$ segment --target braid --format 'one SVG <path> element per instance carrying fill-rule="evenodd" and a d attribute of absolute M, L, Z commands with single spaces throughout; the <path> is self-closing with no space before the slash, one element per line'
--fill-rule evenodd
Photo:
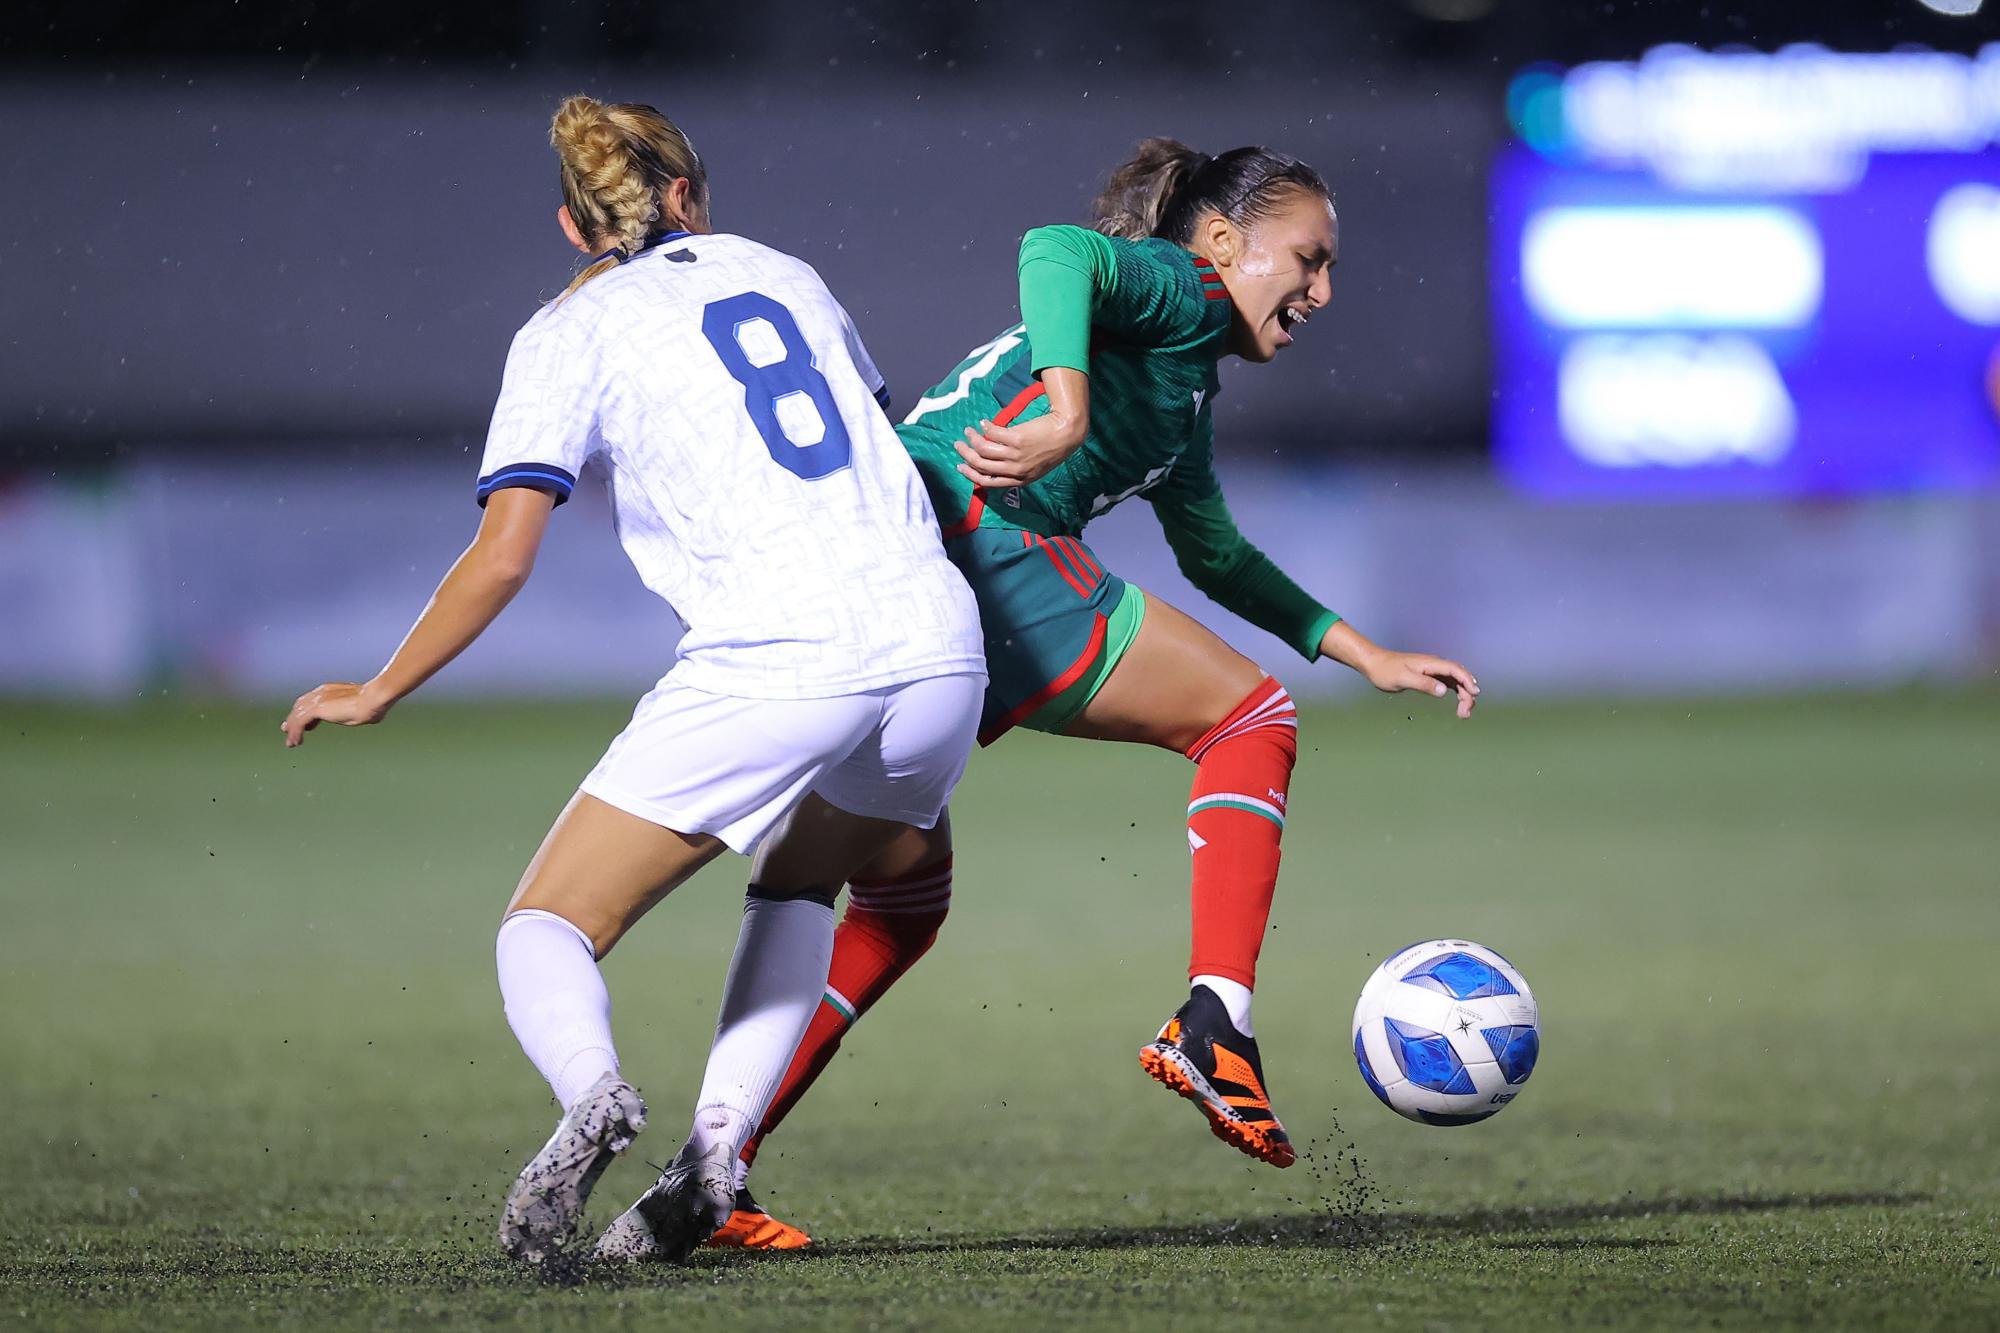
<path fill-rule="evenodd" d="M 661 192 L 677 178 L 690 181 L 690 200 L 700 206 L 706 199 L 706 172 L 685 135 L 654 108 L 638 104 L 605 104 L 579 94 L 563 101 L 552 119 L 549 139 L 559 158 L 563 200 L 578 228 L 592 244 L 604 244 L 624 258 L 637 253 L 661 228 Z M 613 260 L 590 265 L 572 283 L 569 292 L 612 265 Z"/>

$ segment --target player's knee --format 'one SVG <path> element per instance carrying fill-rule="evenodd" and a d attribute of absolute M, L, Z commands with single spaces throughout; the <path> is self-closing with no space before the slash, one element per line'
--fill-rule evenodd
<path fill-rule="evenodd" d="M 586 928 L 585 933 L 591 941 L 595 958 L 601 962 L 622 938 L 625 930 L 621 923 L 616 925 L 600 925 L 595 928 Z"/>
<path fill-rule="evenodd" d="M 510 926 L 541 922 L 569 932 L 590 951 L 593 959 L 601 961 L 622 934 L 622 929 L 591 928 L 590 924 L 577 919 L 580 914 L 572 910 L 562 911 L 541 905 L 518 902 L 509 907 L 501 920 L 498 932 L 503 941 Z"/>
<path fill-rule="evenodd" d="M 1265 690 L 1266 711 L 1263 717 L 1269 738 L 1283 750 L 1288 761 L 1295 761 L 1301 722 L 1295 702 L 1288 691 L 1275 677 L 1267 677 L 1261 689 Z M 1259 697 L 1253 690 L 1252 699 Z"/>
<path fill-rule="evenodd" d="M 1281 752 L 1288 764 L 1296 757 L 1298 719 L 1296 707 L 1288 692 L 1276 679 L 1260 673 L 1258 679 L 1248 691 L 1240 696 L 1196 739 L 1184 749 L 1185 755 L 1199 763 L 1221 747 L 1252 743 Z"/>
<path fill-rule="evenodd" d="M 909 915 L 899 927 L 906 956 L 920 956 L 936 942 L 949 911 L 949 895 L 933 909 Z"/>
<path fill-rule="evenodd" d="M 838 891 L 838 887 L 775 888 L 753 882 L 746 891 L 746 899 L 755 901 L 776 902 L 804 901 L 817 903 L 832 910 Z"/>
<path fill-rule="evenodd" d="M 903 968 L 909 966 L 926 954 L 936 941 L 948 912 L 948 905 L 918 912 L 882 912 L 850 904 L 846 920 L 876 936 Z"/>
<path fill-rule="evenodd" d="M 897 955 L 912 962 L 933 944 L 949 911 L 952 892 L 952 862 L 948 855 L 912 872 L 892 878 L 850 881 L 846 921 L 884 939 Z"/>
<path fill-rule="evenodd" d="M 1210 664 L 1212 669 L 1203 679 L 1196 706 L 1185 709 L 1178 719 L 1161 718 L 1159 732 L 1153 739 L 1157 744 L 1186 753 L 1236 719 L 1247 703 L 1256 698 L 1271 680 L 1256 663 L 1229 649 Z"/>
<path fill-rule="evenodd" d="M 590 946 L 590 956 L 601 961 L 626 934 L 626 921 L 594 913 L 579 903 L 561 903 L 533 893 L 523 893 L 511 902 L 499 921 L 502 929 L 517 917 L 542 917 L 565 924 Z"/>

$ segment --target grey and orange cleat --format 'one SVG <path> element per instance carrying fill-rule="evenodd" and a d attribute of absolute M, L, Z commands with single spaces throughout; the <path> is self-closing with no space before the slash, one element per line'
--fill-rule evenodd
<path fill-rule="evenodd" d="M 614 1073 L 607 1072 L 566 1112 L 543 1148 L 525 1165 L 507 1195 L 499 1228 L 500 1245 L 509 1256 L 535 1264 L 546 1264 L 567 1248 L 594 1185 L 616 1155 L 630 1146 L 645 1125 L 645 1106 L 637 1091 Z"/>
<path fill-rule="evenodd" d="M 713 1145 L 706 1154 L 696 1155 L 692 1144 L 686 1145 L 646 1193 L 608 1227 L 597 1243 L 592 1257 L 604 1263 L 625 1264 L 651 1260 L 681 1263 L 727 1222 L 735 1208 L 734 1172 L 737 1150 L 724 1140 Z"/>

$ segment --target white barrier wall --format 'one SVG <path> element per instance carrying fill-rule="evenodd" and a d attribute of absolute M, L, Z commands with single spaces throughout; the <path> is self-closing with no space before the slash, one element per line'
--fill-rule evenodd
<path fill-rule="evenodd" d="M 1302 582 L 1382 642 L 1462 656 L 1493 691 L 1626 693 L 1763 690 L 1971 677 L 2000 659 L 2000 500 L 1939 495 L 1823 504 L 1552 506 L 1528 503 L 1473 475 L 1384 476 L 1224 468 L 1233 506 L 1243 527 Z M 285 697 L 325 678 L 365 677 L 386 657 L 476 524 L 471 458 L 417 461 L 374 448 L 305 463 L 149 461 L 92 481 L 21 481 L 0 493 L 0 693 L 118 699 L 152 689 Z M 589 484 L 560 512 L 533 581 L 485 639 L 428 688 L 461 694 L 638 693 L 669 666 L 678 623 L 639 583 L 614 541 L 602 492 Z M 1145 503 L 1134 501 L 1092 527 L 1089 539 L 1108 565 L 1206 620 L 1305 695 L 1353 686 L 1337 667 L 1307 665 L 1281 645 L 1208 604 L 1178 577 Z"/>

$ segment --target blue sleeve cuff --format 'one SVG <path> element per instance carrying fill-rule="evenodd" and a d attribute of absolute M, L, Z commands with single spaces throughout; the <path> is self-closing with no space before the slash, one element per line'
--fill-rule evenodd
<path fill-rule="evenodd" d="M 891 396 L 886 382 L 874 389 L 874 396 L 879 405 L 886 411 L 891 406 Z"/>
<path fill-rule="evenodd" d="M 573 491 L 576 479 L 573 474 L 558 466 L 541 463 L 521 463 L 503 467 L 480 479 L 476 488 L 475 499 L 482 509 L 493 492 L 512 487 L 523 487 L 545 491 L 553 495 L 556 507 L 562 505 Z"/>

